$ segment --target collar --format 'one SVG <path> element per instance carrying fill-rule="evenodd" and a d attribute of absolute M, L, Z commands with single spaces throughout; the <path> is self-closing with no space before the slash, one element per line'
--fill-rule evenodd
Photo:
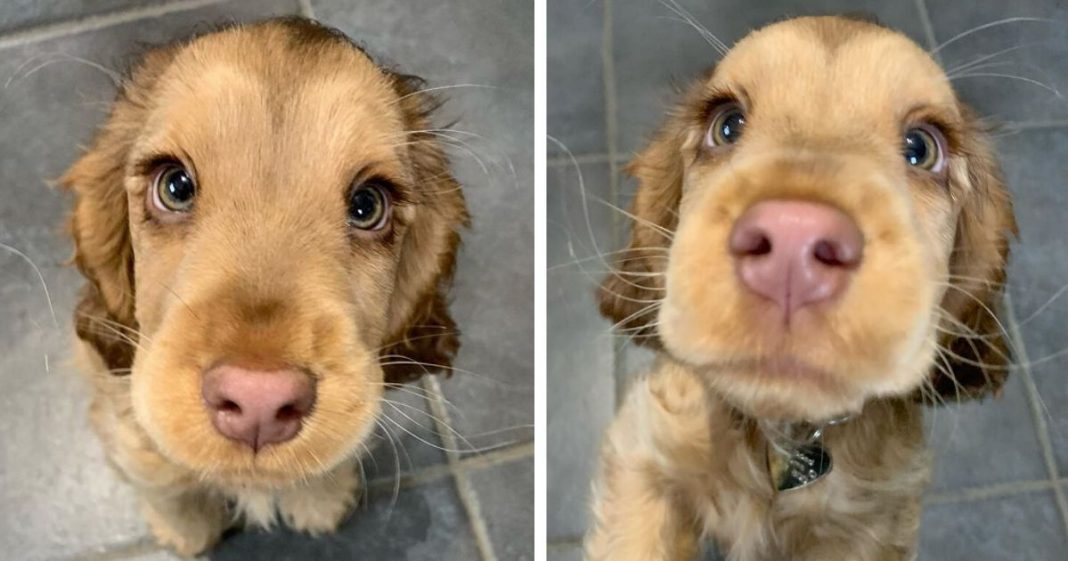
<path fill-rule="evenodd" d="M 823 445 L 824 432 L 826 428 L 844 423 L 851 419 L 853 415 L 849 415 L 817 423 L 805 422 L 758 422 L 758 426 L 767 443 L 766 455 L 769 474 L 773 487 L 779 492 L 789 492 L 807 487 L 815 483 L 830 473 L 833 467 L 833 461 L 829 452 Z"/>

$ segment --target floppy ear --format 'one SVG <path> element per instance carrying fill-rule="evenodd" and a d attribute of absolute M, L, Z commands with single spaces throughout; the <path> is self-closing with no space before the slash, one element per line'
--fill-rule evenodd
<path fill-rule="evenodd" d="M 979 398 L 999 391 L 1006 380 L 1011 362 L 1011 351 L 1001 314 L 1010 237 L 1018 234 L 1011 199 L 989 141 L 972 112 L 966 109 L 967 129 L 962 136 L 960 149 L 965 165 L 950 170 L 950 181 L 960 183 L 951 187 L 963 197 L 950 266 L 950 286 L 941 304 L 942 309 L 955 320 L 944 327 L 954 335 L 946 335 L 940 343 L 950 353 L 944 353 L 946 360 L 938 362 L 948 373 L 937 367 L 932 370 L 931 384 L 936 393 L 946 401 Z"/>
<path fill-rule="evenodd" d="M 127 198 L 124 183 L 129 152 L 140 131 L 150 86 L 169 62 L 172 56 L 170 47 L 148 52 L 117 95 L 106 123 L 97 133 L 89 148 L 59 180 L 60 185 L 74 194 L 74 207 L 68 222 L 69 232 L 73 239 L 75 251 L 72 261 L 87 280 L 75 311 L 75 329 L 77 336 L 95 349 L 109 369 L 125 375 L 132 364 L 137 341 L 137 328 L 134 310 L 134 259 L 130 236 Z"/>
<path fill-rule="evenodd" d="M 420 189 L 415 204 L 417 215 L 410 226 L 403 243 L 391 312 L 389 345 L 380 353 L 387 383 L 398 384 L 415 380 L 425 374 L 443 371 L 448 373 L 460 345 L 458 328 L 449 313 L 447 296 L 452 284 L 456 254 L 460 241 L 459 230 L 470 223 L 461 188 L 449 170 L 448 161 L 435 134 L 431 133 L 430 115 L 441 103 L 422 91 L 425 82 L 415 77 L 391 74 L 405 117 L 405 127 L 408 132 L 408 155 L 415 185 Z"/>
<path fill-rule="evenodd" d="M 599 287 L 598 296 L 601 313 L 637 343 L 652 348 L 659 348 L 660 342 L 654 325 L 657 315 L 659 302 L 664 296 L 665 285 L 663 275 L 666 265 L 671 232 L 676 229 L 679 204 L 682 196 L 683 167 L 680 128 L 673 121 L 664 127 L 647 147 L 635 157 L 625 170 L 640 184 L 630 208 L 632 223 L 627 246 L 624 250 L 616 253 L 611 270 Z"/>

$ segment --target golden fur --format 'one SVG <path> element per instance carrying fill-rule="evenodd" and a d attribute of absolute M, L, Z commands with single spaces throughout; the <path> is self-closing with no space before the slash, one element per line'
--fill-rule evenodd
<path fill-rule="evenodd" d="M 83 361 L 94 388 L 90 417 L 113 465 L 138 489 L 147 521 L 160 541 L 189 556 L 210 547 L 239 514 L 260 525 L 271 525 L 278 514 L 291 527 L 314 533 L 333 530 L 353 504 L 358 483 L 353 462 L 375 423 L 385 386 L 419 377 L 430 364 L 448 367 L 459 343 L 446 303 L 459 236 L 468 219 L 462 195 L 427 119 L 436 105 L 417 80 L 380 67 L 342 35 L 306 20 L 286 19 L 224 30 L 149 52 L 124 83 L 106 123 L 90 147 L 61 180 L 76 196 L 70 226 L 76 247 L 75 262 L 88 281 L 75 314 Z M 212 426 L 200 392 L 200 372 L 224 360 L 259 365 L 295 364 L 312 373 L 318 390 L 315 407 L 295 439 L 256 452 L 219 434 Z M 163 156 L 193 169 L 198 184 L 195 210 L 186 219 L 173 222 L 156 217 L 148 204 L 153 165 Z M 353 184 L 369 177 L 384 178 L 397 190 L 390 221 L 379 233 L 357 232 L 347 223 L 346 194 Z"/>
<path fill-rule="evenodd" d="M 787 560 L 901 560 L 914 558 L 921 496 L 929 475 L 919 401 L 981 397 L 1002 387 L 1009 357 L 997 317 L 1010 236 L 1016 231 L 1012 209 L 990 146 L 971 112 L 960 102 L 939 66 L 907 37 L 876 24 L 839 17 L 798 18 L 770 25 L 741 40 L 714 69 L 695 83 L 655 137 L 627 168 L 639 181 L 630 243 L 600 290 L 601 311 L 639 341 L 659 351 L 657 366 L 633 387 L 607 435 L 595 488 L 592 526 L 586 542 L 586 559 L 600 561 L 692 559 L 701 538 L 712 537 L 730 561 Z M 727 251 L 727 238 L 735 219 L 756 202 L 773 198 L 817 201 L 842 210 L 855 221 L 865 238 L 864 260 L 839 298 L 796 316 L 788 329 L 768 320 L 766 304 L 740 287 Z M 831 475 L 806 489 L 775 495 L 767 468 L 761 420 L 821 422 L 851 413 L 851 420 L 827 429 L 824 443 L 836 462 Z M 921 122 L 938 126 L 947 141 L 946 167 L 939 173 L 907 166 L 901 154 L 903 133 Z M 715 106 L 728 99 L 746 109 L 745 133 L 737 144 L 709 149 L 703 142 Z"/>

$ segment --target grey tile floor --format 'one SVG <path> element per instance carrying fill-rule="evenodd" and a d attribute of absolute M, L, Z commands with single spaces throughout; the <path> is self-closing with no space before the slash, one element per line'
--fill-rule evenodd
<path fill-rule="evenodd" d="M 780 0 L 682 0 L 678 3 L 729 45 L 754 27 L 791 15 L 869 12 L 930 48 L 982 24 L 1013 17 L 1043 18 L 1039 21 L 1016 21 L 963 36 L 938 52 L 946 69 L 1016 46 L 969 71 L 976 76 L 954 81 L 965 99 L 1002 128 L 996 141 L 1014 195 L 1022 235 L 1012 258 L 1010 325 L 1026 355 L 1000 400 L 928 411 L 928 435 L 935 453 L 935 482 L 926 501 L 920 560 L 1068 559 L 1068 350 L 1063 318 L 1068 317 L 1068 299 L 1059 293 L 1068 281 L 1067 223 L 1068 201 L 1068 102 L 1056 92 L 1068 90 L 1068 4 L 1054 0 L 1029 0 L 1021 2 L 938 0 L 816 0 L 803 3 Z M 549 276 L 548 477 L 550 560 L 579 560 L 579 542 L 585 529 L 589 477 L 601 433 L 627 380 L 649 363 L 649 354 L 623 345 L 597 313 L 592 296 L 596 279 L 605 271 L 596 254 L 617 249 L 628 219 L 595 201 L 599 199 L 625 208 L 634 185 L 619 169 L 646 140 L 673 99 L 673 84 L 684 83 L 713 63 L 716 55 L 700 36 L 657 0 L 548 0 L 548 126 L 556 142 L 549 142 L 548 243 Z M 585 201 L 579 192 L 580 178 L 588 193 Z"/>
<path fill-rule="evenodd" d="M 454 165 L 475 216 L 460 258 L 452 308 L 465 337 L 455 374 L 391 396 L 424 412 L 394 419 L 406 428 L 393 431 L 394 446 L 380 433 L 373 458 L 365 462 L 370 489 L 359 508 L 337 535 L 316 539 L 285 533 L 246 532 L 230 536 L 206 559 L 290 559 L 529 560 L 533 558 L 533 221 L 533 6 L 524 0 L 466 0 L 462 2 L 392 2 L 388 0 L 83 0 L 3 1 L 0 8 L 0 241 L 38 266 L 41 278 L 22 256 L 0 246 L 0 520 L 0 558 L 16 560 L 174 560 L 173 555 L 154 546 L 135 508 L 133 494 L 106 466 L 98 443 L 86 425 L 86 392 L 68 361 L 74 292 L 82 280 L 63 264 L 71 252 L 60 225 L 69 200 L 45 184 L 60 175 L 103 119 L 115 89 L 107 69 L 122 70 L 145 45 L 165 43 L 222 22 L 249 21 L 275 15 L 310 14 L 363 42 L 380 60 L 428 79 L 432 87 L 472 83 L 488 87 L 458 87 L 442 91 L 450 99 L 438 117 L 471 134 L 468 146 L 454 150 Z"/>

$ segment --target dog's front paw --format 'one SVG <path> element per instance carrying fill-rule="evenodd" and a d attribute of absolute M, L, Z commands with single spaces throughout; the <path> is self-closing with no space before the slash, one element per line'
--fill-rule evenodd
<path fill-rule="evenodd" d="M 302 485 L 286 491 L 279 498 L 279 510 L 285 523 L 292 529 L 314 535 L 334 532 L 352 509 L 356 500 L 359 481 L 351 465 L 334 471 L 331 475 L 307 485 Z"/>
<path fill-rule="evenodd" d="M 143 508 L 144 516 L 154 536 L 161 545 L 172 548 L 175 552 L 184 557 L 192 557 L 212 547 L 220 538 L 227 526 L 225 508 L 218 504 L 202 505 L 181 504 L 187 501 L 172 499 L 165 501 L 145 501 Z"/>

